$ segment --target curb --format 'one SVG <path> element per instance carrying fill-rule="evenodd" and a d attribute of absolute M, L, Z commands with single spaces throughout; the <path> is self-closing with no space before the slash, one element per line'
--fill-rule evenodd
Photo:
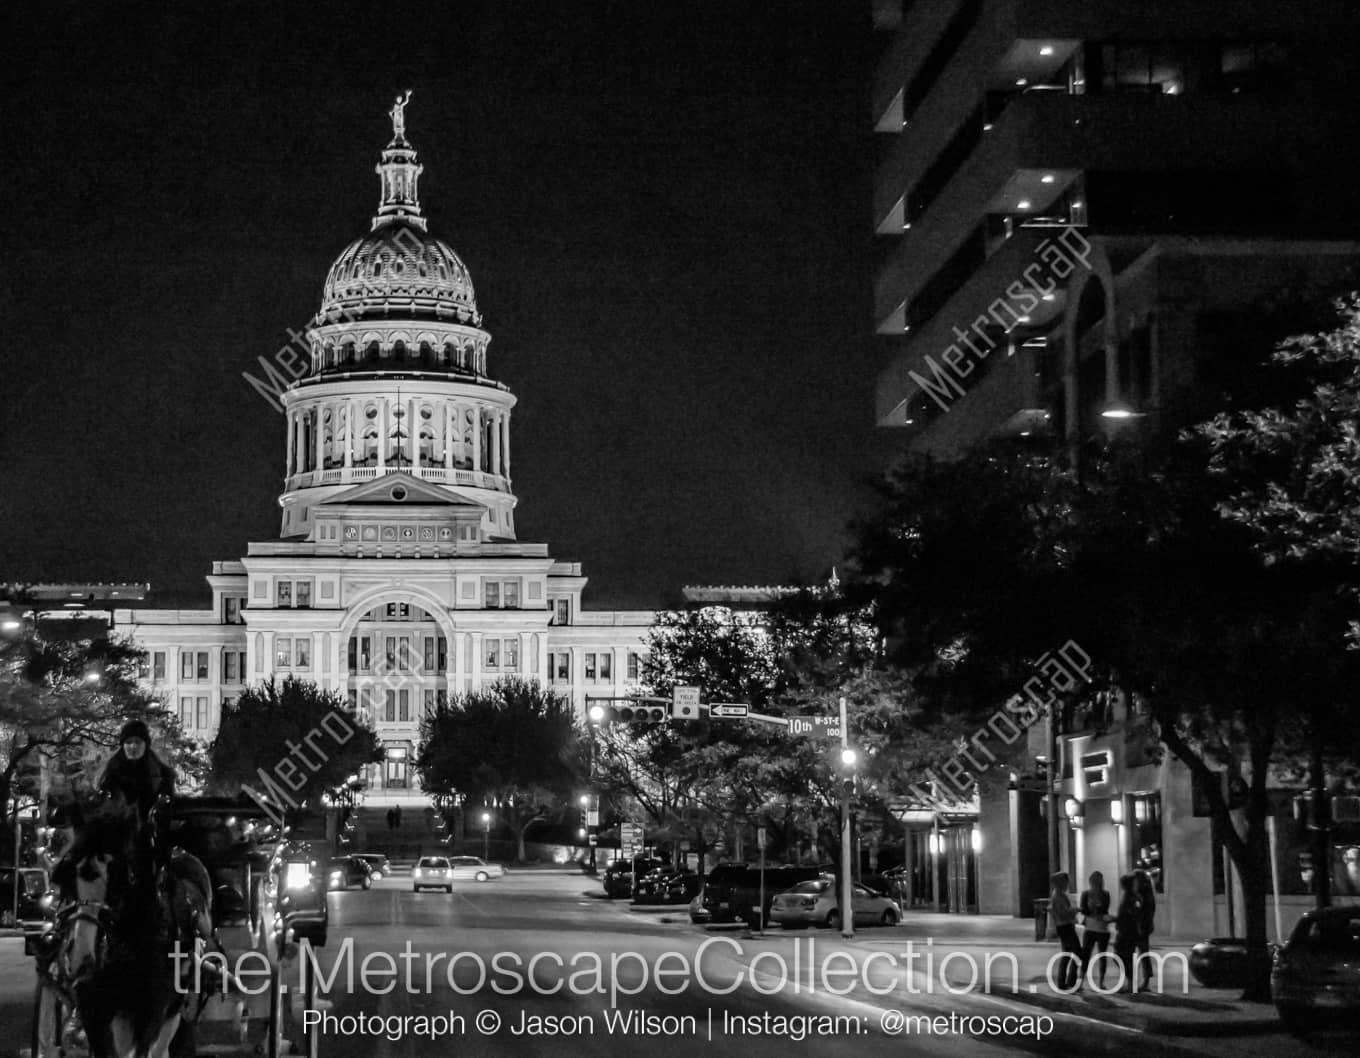
<path fill-rule="evenodd" d="M 1273 1008 L 1269 1008 L 1269 1013 L 1235 1018 L 1236 1008 L 1225 1006 L 1221 1008 L 1221 1015 L 1198 1018 L 1180 1018 L 1155 1011 L 1131 1010 L 1111 1002 L 1108 1008 L 1089 1009 L 1068 999 L 1046 994 L 1018 991 L 1014 993 L 996 993 L 1000 997 L 1039 1008 L 1053 1014 L 1070 1015 L 1097 1020 L 1153 1035 L 1188 1038 L 1216 1036 L 1245 1036 L 1282 1032 L 1282 1025 Z"/>

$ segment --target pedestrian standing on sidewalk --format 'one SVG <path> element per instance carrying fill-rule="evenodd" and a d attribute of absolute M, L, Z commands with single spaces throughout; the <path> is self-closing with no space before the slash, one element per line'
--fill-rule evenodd
<path fill-rule="evenodd" d="M 1102 871 L 1095 871 L 1089 877 L 1089 887 L 1081 896 L 1079 906 L 1084 928 L 1082 938 L 1081 961 L 1081 982 L 1086 983 L 1089 979 L 1088 975 L 1092 956 L 1098 950 L 1102 957 L 1108 949 L 1110 937 L 1110 924 L 1114 919 L 1109 913 L 1111 900 L 1109 891 L 1105 889 Z M 1105 962 L 1099 958 L 1097 979 L 1099 988 L 1103 989 Z"/>
<path fill-rule="evenodd" d="M 1140 990 L 1147 990 L 1150 986 L 1153 975 L 1153 962 L 1150 958 L 1150 938 L 1153 931 L 1156 906 L 1155 890 L 1151 877 L 1147 871 L 1141 869 L 1134 871 L 1135 885 L 1141 909 L 1138 941 L 1136 946 L 1137 956 L 1136 963 L 1141 979 Z"/>
<path fill-rule="evenodd" d="M 1125 980 L 1123 987 L 1134 990 L 1134 969 L 1133 956 L 1141 934 L 1142 911 L 1136 888 L 1136 881 L 1132 873 L 1120 877 L 1120 896 L 1115 921 L 1115 953 L 1121 963 Z"/>
<path fill-rule="evenodd" d="M 1069 876 L 1066 872 L 1057 872 L 1051 877 L 1050 912 L 1064 956 L 1061 961 L 1058 983 L 1058 991 L 1069 992 L 1079 985 L 1081 949 L 1076 930 L 1076 912 L 1068 896 Z"/>

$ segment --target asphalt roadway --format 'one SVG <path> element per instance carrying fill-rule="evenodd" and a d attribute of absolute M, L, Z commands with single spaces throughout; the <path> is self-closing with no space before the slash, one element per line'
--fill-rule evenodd
<path fill-rule="evenodd" d="M 315 952 L 320 994 L 309 1012 L 294 998 L 294 1015 L 309 1020 L 319 1054 L 331 1058 L 406 1058 L 455 1052 L 469 1057 L 583 1054 L 657 1058 L 733 1055 L 743 1058 L 788 1058 L 792 1053 L 841 1058 L 899 1054 L 986 1057 L 1007 1052 L 1065 1055 L 1268 1055 L 1272 1058 L 1352 1053 L 1275 1034 L 1225 1039 L 1165 1039 L 992 996 L 948 993 L 921 963 L 820 930 L 752 936 L 739 928 L 694 926 L 683 909 L 644 913 L 603 898 L 597 883 L 582 874 L 525 870 L 486 883 L 459 882 L 453 894 L 411 891 L 409 877 L 386 877 L 371 890 L 333 893 L 328 944 Z M 32 966 L 17 939 L 0 939 L 0 1055 L 19 1057 L 27 1046 L 33 990 Z M 205 1025 L 200 1053 L 229 1053 L 221 1033 Z M 242 979 L 264 988 L 258 960 L 241 956 Z M 878 928 L 869 935 L 881 943 L 894 931 Z M 296 964 L 286 977 L 296 984 Z"/>

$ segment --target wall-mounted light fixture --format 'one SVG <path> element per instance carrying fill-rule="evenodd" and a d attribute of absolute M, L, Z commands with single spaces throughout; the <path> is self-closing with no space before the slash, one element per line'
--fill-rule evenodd
<path fill-rule="evenodd" d="M 1112 822 L 1118 825 L 1124 824 L 1124 804 L 1122 798 L 1116 798 L 1110 802 L 1110 813 Z"/>

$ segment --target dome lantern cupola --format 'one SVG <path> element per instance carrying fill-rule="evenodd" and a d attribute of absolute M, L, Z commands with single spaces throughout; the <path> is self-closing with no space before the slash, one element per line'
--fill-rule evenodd
<path fill-rule="evenodd" d="M 393 126 L 393 136 L 375 170 L 381 178 L 382 192 L 378 212 L 372 223 L 372 230 L 400 221 L 422 230 L 426 230 L 426 221 L 421 214 L 417 184 L 423 168 L 418 162 L 416 153 L 405 137 L 404 111 L 413 93 L 409 90 L 397 98 L 390 113 Z"/>

